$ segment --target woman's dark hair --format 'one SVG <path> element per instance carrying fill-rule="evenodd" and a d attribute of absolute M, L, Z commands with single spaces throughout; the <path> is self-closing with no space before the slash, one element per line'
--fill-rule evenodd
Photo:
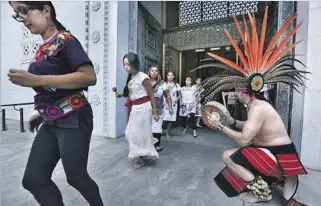
<path fill-rule="evenodd" d="M 49 6 L 51 8 L 51 12 L 50 14 L 53 22 L 59 31 L 60 30 L 67 31 L 65 27 L 57 20 L 56 16 L 56 12 L 54 7 L 51 1 L 17 1 L 24 4 L 33 9 L 42 10 L 43 10 L 45 5 Z M 10 6 L 11 5 L 11 1 L 9 1 Z"/>
<path fill-rule="evenodd" d="M 132 69 L 132 72 L 128 74 L 128 75 L 125 87 L 124 86 L 123 95 L 124 97 L 128 97 L 129 95 L 129 93 L 128 84 L 131 79 L 133 73 L 137 73 L 140 69 L 140 63 L 138 55 L 132 52 L 128 52 L 123 58 L 123 63 L 124 61 L 124 59 L 127 58 L 128 62 Z"/>
<path fill-rule="evenodd" d="M 168 81 L 167 77 L 169 73 L 172 73 L 174 76 L 173 80 L 175 87 L 177 82 L 176 81 L 176 76 L 175 72 L 171 71 L 168 71 L 166 74 L 165 79 L 166 84 Z"/>

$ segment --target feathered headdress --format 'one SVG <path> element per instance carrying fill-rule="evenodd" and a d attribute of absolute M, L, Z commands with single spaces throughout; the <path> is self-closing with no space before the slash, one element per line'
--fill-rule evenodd
<path fill-rule="evenodd" d="M 196 68 L 194 70 L 211 67 L 217 67 L 225 69 L 226 71 L 208 78 L 201 83 L 204 90 L 203 95 L 204 100 L 203 104 L 205 104 L 213 99 L 214 95 L 222 91 L 227 91 L 236 88 L 245 88 L 253 93 L 259 93 L 265 84 L 285 83 L 293 88 L 297 91 L 297 86 L 304 86 L 303 74 L 310 72 L 298 70 L 292 63 L 294 61 L 298 62 L 304 66 L 305 66 L 302 62 L 295 58 L 293 54 L 289 55 L 284 55 L 302 41 L 298 41 L 288 46 L 286 46 L 303 22 L 299 24 L 291 31 L 285 35 L 286 29 L 288 28 L 295 19 L 297 15 L 295 14 L 288 19 L 269 43 L 265 51 L 263 51 L 267 26 L 267 17 L 268 9 L 266 6 L 260 36 L 258 36 L 256 24 L 256 20 L 254 14 L 248 13 L 249 20 L 251 28 L 251 33 L 246 20 L 243 15 L 243 20 L 245 31 L 243 32 L 237 18 L 233 16 L 237 28 L 242 42 L 244 46 L 244 54 L 229 32 L 225 30 L 226 35 L 234 48 L 242 64 L 242 67 L 227 59 L 211 53 L 206 54 L 223 63 L 209 63 Z M 279 40 L 284 34 L 285 36 L 283 40 L 278 44 Z"/>

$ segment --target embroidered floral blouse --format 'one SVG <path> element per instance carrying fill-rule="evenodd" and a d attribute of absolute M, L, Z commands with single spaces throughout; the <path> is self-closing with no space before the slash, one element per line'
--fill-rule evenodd
<path fill-rule="evenodd" d="M 36 55 L 29 67 L 28 71 L 37 75 L 61 75 L 75 72 L 80 66 L 87 65 L 93 65 L 77 38 L 73 36 L 69 33 L 64 31 L 60 31 L 48 41 L 47 41 L 40 46 Z M 53 104 L 63 98 L 84 90 L 88 90 L 88 88 L 74 89 L 61 89 L 40 87 L 42 88 L 33 88 L 37 93 L 34 100 L 35 104 Z M 67 128 L 77 128 L 80 117 L 86 118 L 89 122 L 92 122 L 93 115 L 89 104 L 78 110 L 77 110 L 66 116 L 53 122 L 48 122 L 44 121 L 45 124 L 54 124 L 58 127 Z"/>

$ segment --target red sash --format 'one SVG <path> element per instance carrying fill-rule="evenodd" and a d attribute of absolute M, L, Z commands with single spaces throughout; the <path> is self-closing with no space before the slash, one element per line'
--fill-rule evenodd
<path fill-rule="evenodd" d="M 133 105 L 139 105 L 147 102 L 151 100 L 149 98 L 148 96 L 144 96 L 144 97 L 134 100 L 132 100 L 128 99 L 125 105 L 128 109 L 128 115 L 130 115 L 132 108 Z"/>

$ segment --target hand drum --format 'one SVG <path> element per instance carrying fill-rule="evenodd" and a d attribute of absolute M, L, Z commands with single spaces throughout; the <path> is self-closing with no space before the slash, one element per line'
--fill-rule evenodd
<path fill-rule="evenodd" d="M 202 118 L 205 124 L 209 127 L 211 127 L 208 119 L 205 112 L 208 112 L 212 114 L 212 116 L 217 116 L 223 125 L 229 125 L 233 123 L 234 121 L 226 107 L 220 103 L 215 101 L 211 101 L 211 102 L 206 103 L 202 111 Z M 216 113 L 218 114 L 215 114 Z"/>

